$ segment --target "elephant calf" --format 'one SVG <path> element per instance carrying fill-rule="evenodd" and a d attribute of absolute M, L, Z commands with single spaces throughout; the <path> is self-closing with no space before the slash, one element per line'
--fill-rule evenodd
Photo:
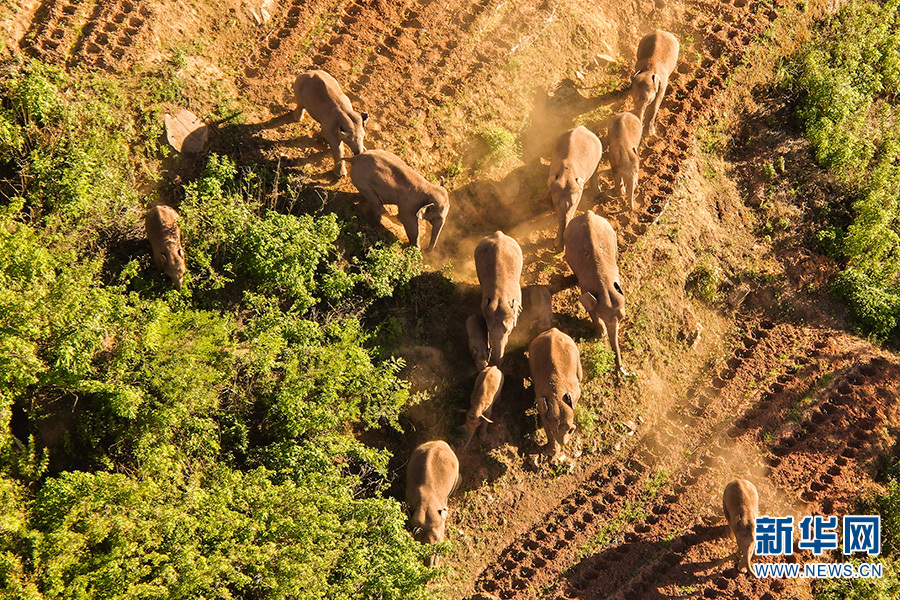
<path fill-rule="evenodd" d="M 632 79 L 631 93 L 634 103 L 634 112 L 642 122 L 645 134 L 652 136 L 656 135 L 655 118 L 667 89 L 669 77 L 676 67 L 680 46 L 676 37 L 671 33 L 656 29 L 641 40 L 637 49 L 636 72 Z"/>
<path fill-rule="evenodd" d="M 606 332 L 615 357 L 617 369 L 622 374 L 627 374 L 622 363 L 618 340 L 619 325 L 624 316 L 625 299 L 619 279 L 617 260 L 617 235 L 607 220 L 590 211 L 574 218 L 565 232 L 565 259 L 575 275 L 582 293 L 579 300 L 589 314 L 601 337 Z"/>
<path fill-rule="evenodd" d="M 602 155 L 602 144 L 596 135 L 583 126 L 579 126 L 562 134 L 556 143 L 552 157 L 548 180 L 548 185 L 553 202 L 556 209 L 559 226 L 556 242 L 558 248 L 562 250 L 564 230 L 575 214 L 583 193 L 585 183 L 589 180 L 593 181 Z"/>
<path fill-rule="evenodd" d="M 514 328 L 522 309 L 522 294 L 520 281 L 523 265 L 523 254 L 520 246 L 513 238 L 504 234 L 500 230 L 482 239 L 476 247 L 474 253 L 477 276 L 482 289 L 482 311 L 487 325 L 490 353 L 490 364 L 499 365 L 503 357 L 510 334 Z"/>
<path fill-rule="evenodd" d="M 490 349 L 488 341 L 488 336 L 487 325 L 483 316 L 473 314 L 467 319 L 466 325 L 470 352 L 472 356 L 478 371 L 482 371 L 488 366 L 490 359 Z"/>
<path fill-rule="evenodd" d="M 460 482 L 458 458 L 448 444 L 443 441 L 431 441 L 418 446 L 412 453 L 407 468 L 406 499 L 410 512 L 410 524 L 413 529 L 413 537 L 422 544 L 436 543 L 444 540 L 446 523 L 449 509 L 447 505 L 449 496 L 456 490 Z M 431 556 L 428 562 L 428 566 L 435 566 L 438 562 L 437 557 Z"/>
<path fill-rule="evenodd" d="M 524 310 L 523 312 L 526 325 L 532 330 L 541 333 L 553 327 L 552 298 L 549 287 L 545 285 L 534 284 L 523 287 Z"/>
<path fill-rule="evenodd" d="M 755 522 L 758 515 L 758 493 L 755 487 L 751 482 L 744 479 L 738 479 L 726 485 L 723 495 L 723 508 L 724 514 L 737 543 L 737 553 L 735 568 L 741 571 L 749 571 L 753 550 L 755 530 Z"/>
<path fill-rule="evenodd" d="M 442 186 L 430 183 L 393 153 L 381 150 L 370 150 L 344 160 L 351 164 L 350 174 L 351 180 L 368 203 L 373 214 L 378 218 L 384 211 L 384 205 L 398 205 L 398 217 L 405 230 L 410 244 L 418 247 L 419 227 L 419 219 L 423 219 L 431 223 L 431 238 L 428 250 L 432 250 L 436 244 L 445 222 L 450 207 L 448 191 Z"/>
<path fill-rule="evenodd" d="M 632 211 L 635 211 L 634 194 L 638 179 L 640 163 L 638 149 L 641 140 L 642 126 L 640 119 L 632 113 L 624 112 L 614 115 L 611 119 L 608 130 L 608 154 L 612 172 L 614 186 L 618 189 L 618 193 L 627 199 Z"/>
<path fill-rule="evenodd" d="M 487 424 L 494 423 L 490 419 L 495 402 L 499 399 L 505 377 L 497 366 L 489 366 L 480 372 L 476 380 L 470 403 L 470 407 L 466 419 L 466 426 L 468 433 L 468 438 L 465 444 L 467 447 L 476 432 L 480 429 L 483 435 L 486 431 Z"/>
<path fill-rule="evenodd" d="M 568 442 L 575 430 L 574 409 L 580 397 L 580 383 L 582 379 L 582 367 L 578 349 L 571 337 L 556 328 L 551 328 L 535 338 L 529 346 L 529 365 L 538 409 L 548 442 L 544 449 L 547 454 L 556 457 Z"/>
<path fill-rule="evenodd" d="M 343 150 L 342 143 L 346 143 L 355 156 L 366 151 L 363 142 L 365 133 L 364 128 L 369 116 L 366 112 L 359 113 L 353 110 L 349 99 L 342 91 L 337 81 L 327 72 L 320 70 L 311 70 L 298 75 L 293 84 L 293 90 L 297 105 L 295 112 L 295 119 L 299 122 L 307 111 L 321 126 L 323 134 L 331 148 L 335 163 L 334 172 L 336 176 L 341 177 L 347 172 L 343 161 Z"/>
<path fill-rule="evenodd" d="M 163 205 L 158 205 L 150 209 L 145 217 L 145 230 L 150 242 L 155 263 L 175 284 L 176 289 L 180 291 L 186 269 L 183 248 L 181 242 L 180 228 L 177 222 L 179 215 L 174 209 Z"/>

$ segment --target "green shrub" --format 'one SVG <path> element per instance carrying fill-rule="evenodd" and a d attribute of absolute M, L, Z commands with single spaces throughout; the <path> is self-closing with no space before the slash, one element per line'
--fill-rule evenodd
<path fill-rule="evenodd" d="M 8 67 L 0 73 L 0 94 L 6 101 L 0 112 L 0 161 L 12 165 L 20 174 L 17 192 L 37 215 L 44 218 L 50 216 L 68 223 L 83 223 L 89 215 L 96 224 L 107 224 L 120 217 L 126 207 L 135 203 L 137 199 L 128 170 L 130 154 L 129 147 L 135 137 L 132 121 L 124 111 L 124 100 L 104 88 L 102 100 L 93 93 L 91 85 L 102 86 L 96 79 L 88 79 L 86 89 L 76 89 L 66 81 L 61 71 L 35 61 Z"/>
<path fill-rule="evenodd" d="M 798 96 L 798 113 L 819 162 L 840 178 L 857 196 L 852 205 L 852 223 L 846 228 L 833 224 L 824 227 L 818 236 L 826 251 L 843 261 L 846 269 L 835 284 L 835 288 L 847 302 L 858 326 L 864 332 L 883 338 L 897 330 L 897 281 L 900 276 L 900 166 L 893 164 L 900 150 L 900 107 L 889 101 L 900 89 L 900 1 L 853 0 L 847 3 L 823 25 L 815 40 L 803 47 L 786 68 L 786 83 Z"/>
<path fill-rule="evenodd" d="M 0 168 L 15 173 L 13 194 L 0 208 L 0 592 L 14 598 L 427 598 L 434 571 L 421 565 L 424 551 L 403 528 L 405 519 L 396 500 L 377 495 L 389 484 L 388 451 L 361 443 L 359 431 L 373 427 L 396 427 L 409 395 L 406 383 L 396 377 L 402 362 L 385 357 L 361 323 L 380 321 L 373 300 L 393 295 L 421 271 L 420 252 L 396 244 L 364 246 L 363 237 L 335 215 L 286 215 L 261 208 L 256 201 L 276 176 L 263 168 L 239 170 L 228 158 L 211 155 L 202 175 L 187 185 L 180 209 L 188 266 L 185 289 L 178 294 L 150 264 L 149 253 L 129 257 L 106 232 L 133 228 L 141 208 L 130 171 L 148 156 L 131 156 L 142 147 L 126 107 L 149 98 L 121 99 L 114 84 L 96 79 L 77 84 L 62 71 L 32 61 L 0 72 Z M 14 437 L 9 425 L 14 406 L 23 416 Z M 153 269 L 155 285 L 142 278 L 144 269 Z M 57 441 L 43 434 L 62 429 Z"/>

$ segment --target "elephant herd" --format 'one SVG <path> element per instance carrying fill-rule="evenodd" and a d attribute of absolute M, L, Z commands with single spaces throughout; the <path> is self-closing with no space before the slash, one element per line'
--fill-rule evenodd
<path fill-rule="evenodd" d="M 391 152 L 364 147 L 367 112 L 356 112 L 334 78 L 322 70 L 299 73 L 293 85 L 297 121 L 307 113 L 320 124 L 334 159 L 334 175 L 341 178 L 350 164 L 350 177 L 375 218 L 380 218 L 386 204 L 398 205 L 398 217 L 411 244 L 418 246 L 420 218 L 431 223 L 430 251 L 436 245 L 451 206 L 445 187 L 431 183 Z M 624 315 L 625 298 L 617 266 L 617 235 L 607 220 L 592 211 L 576 214 L 585 186 L 599 188 L 598 167 L 604 150 L 598 136 L 581 125 L 562 134 L 554 146 L 547 185 L 560 224 L 555 242 L 577 279 L 581 294 L 579 299 L 602 337 L 606 331 L 619 374 L 626 374 L 618 342 L 618 330 Z M 485 431 L 504 383 L 502 363 L 508 340 L 523 310 L 522 250 L 514 238 L 498 231 L 481 239 L 474 252 L 477 276 L 482 290 L 481 314 L 469 316 L 466 325 L 471 353 L 478 372 L 465 422 L 467 447 L 476 433 Z M 575 410 L 581 395 L 582 366 L 577 345 L 569 335 L 552 326 L 551 293 L 547 286 L 527 286 L 524 290 L 540 330 L 528 347 L 529 367 L 539 415 L 547 440 L 544 452 L 558 461 L 575 430 Z M 615 114 L 608 122 L 607 150 L 615 188 L 632 210 L 640 165 L 638 149 L 643 136 L 655 136 L 655 118 L 677 61 L 680 44 L 673 34 L 657 29 L 640 40 L 631 90 L 635 111 Z M 414 538 L 424 544 L 444 540 L 449 497 L 460 485 L 459 462 L 454 450 L 443 440 L 425 442 L 413 450 L 407 465 L 406 496 Z M 175 210 L 159 205 L 148 212 L 144 223 L 156 263 L 179 287 L 186 269 Z M 722 505 L 739 545 L 739 559 L 749 565 L 750 547 L 745 543 L 758 509 L 758 497 L 751 483 L 740 479 L 727 486 Z M 350 148 L 353 157 L 343 157 L 343 144 Z"/>

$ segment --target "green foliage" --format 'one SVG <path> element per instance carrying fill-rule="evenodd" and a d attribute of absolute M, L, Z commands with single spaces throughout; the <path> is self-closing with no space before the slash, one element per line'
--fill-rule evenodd
<path fill-rule="evenodd" d="M 477 132 L 478 139 L 484 145 L 486 156 L 496 162 L 501 162 L 510 158 L 516 155 L 516 138 L 514 134 L 503 127 L 495 126 L 484 128 Z"/>
<path fill-rule="evenodd" d="M 694 269 L 688 279 L 688 286 L 693 292 L 695 296 L 707 303 L 712 303 L 715 301 L 719 285 L 721 281 L 722 277 L 721 271 L 716 264 L 707 259 L 699 263 Z"/>
<path fill-rule="evenodd" d="M 818 235 L 826 252 L 841 259 L 847 266 L 834 287 L 848 303 L 859 327 L 865 332 L 883 338 L 896 331 L 900 298 L 897 282 L 900 271 L 900 167 L 895 160 L 900 152 L 900 108 L 889 100 L 900 91 L 900 1 L 855 0 L 848 3 L 825 24 L 816 40 L 806 45 L 786 68 L 785 84 L 799 95 L 798 113 L 819 161 L 856 192 L 851 225 L 845 229 L 827 225 Z"/>
<path fill-rule="evenodd" d="M 95 221 L 106 222 L 119 215 L 127 204 L 137 202 L 127 169 L 130 157 L 129 144 L 134 138 L 134 129 L 124 111 L 124 99 L 105 90 L 102 101 L 91 91 L 91 86 L 102 86 L 101 82 L 88 78 L 85 91 L 68 85 L 59 69 L 34 61 L 21 66 L 10 67 L 0 73 L 0 95 L 6 100 L 0 108 L 0 164 L 5 163 L 19 171 L 19 181 L 16 192 L 33 212 L 45 218 L 52 214 L 54 218 L 66 222 L 82 222 L 89 214 Z"/>
<path fill-rule="evenodd" d="M 420 562 L 421 550 L 402 529 L 404 518 L 397 504 L 379 499 L 355 499 L 341 480 L 320 476 L 299 484 L 289 481 L 274 483 L 271 472 L 259 469 L 244 473 L 218 467 L 185 487 L 109 473 L 67 472 L 45 484 L 35 503 L 34 518 L 42 533 L 33 538 L 44 594 L 49 598 L 227 598 L 252 597 L 311 599 L 368 598 L 424 598 L 423 585 L 430 575 Z M 407 561 L 398 562 L 392 552 L 402 555 Z"/>
<path fill-rule="evenodd" d="M 323 299 L 335 303 L 355 294 L 369 298 L 390 296 L 396 286 L 405 284 L 421 270 L 421 255 L 416 248 L 402 248 L 398 243 L 388 246 L 376 245 L 355 256 L 339 253 L 334 245 L 338 237 L 353 239 L 353 235 L 342 228 L 336 216 L 287 215 L 271 211 L 259 218 L 250 201 L 260 183 L 254 173 L 248 172 L 238 181 L 236 167 L 226 158 L 213 154 L 201 176 L 187 186 L 181 210 L 184 220 L 183 231 L 190 249 L 189 261 L 198 265 L 198 283 L 202 289 L 215 290 L 237 281 L 244 290 L 250 288 L 294 302 L 293 310 L 302 313 Z"/>
<path fill-rule="evenodd" d="M 413 598 L 430 597 L 426 584 L 436 573 L 422 565 L 424 550 L 403 528 L 405 518 L 397 501 L 379 494 L 388 484 L 388 452 L 359 442 L 361 429 L 399 426 L 399 416 L 409 399 L 407 385 L 396 376 L 403 363 L 383 355 L 361 323 L 380 320 L 373 301 L 393 295 L 420 272 L 421 255 L 398 244 L 365 245 L 363 237 L 335 215 L 286 215 L 257 205 L 276 175 L 261 168 L 240 171 L 228 158 L 211 155 L 201 176 L 187 185 L 180 211 L 188 270 L 184 289 L 178 294 L 144 254 L 129 256 L 99 230 L 132 225 L 142 205 L 131 179 L 132 153 L 141 147 L 125 102 L 107 81 L 79 87 L 62 72 L 32 61 L 0 73 L 0 167 L 15 174 L 13 197 L 0 207 L 0 594 L 17 598 Z M 23 415 L 14 433 L 10 426 L 14 407 Z"/>
<path fill-rule="evenodd" d="M 580 355 L 585 377 L 588 380 L 601 377 L 612 372 L 615 365 L 615 356 L 608 343 L 604 340 L 600 340 L 587 343 L 582 343 L 580 347 Z"/>

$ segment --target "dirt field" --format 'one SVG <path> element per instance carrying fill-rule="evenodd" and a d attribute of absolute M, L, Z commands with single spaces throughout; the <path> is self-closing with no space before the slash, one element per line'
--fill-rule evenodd
<path fill-rule="evenodd" d="M 529 333 L 522 331 L 503 369 L 508 380 L 487 441 L 459 451 L 464 483 L 452 506 L 449 536 L 454 544 L 441 586 L 451 598 L 496 599 L 811 598 L 806 581 L 757 580 L 731 569 L 732 540 L 721 514 L 721 492 L 727 482 L 741 476 L 757 484 L 763 514 L 845 514 L 859 494 L 873 487 L 873 473 L 899 421 L 900 366 L 897 357 L 847 333 L 840 312 L 816 291 L 834 267 L 786 234 L 773 241 L 759 234 L 753 186 L 736 166 L 702 155 L 717 118 L 737 108 L 728 92 L 747 53 L 786 13 L 781 3 L 744 0 L 551 2 L 546 0 L 277 0 L 271 3 L 45 0 L 8 13 L 2 27 L 9 48 L 75 69 L 99 68 L 124 78 L 177 54 L 185 56 L 179 74 L 193 111 L 205 117 L 225 100 L 241 105 L 242 119 L 215 123 L 210 149 L 288 171 L 322 194 L 329 209 L 349 215 L 359 211 L 352 183 L 330 179 L 331 155 L 310 119 L 295 125 L 288 86 L 298 70 L 316 66 L 335 74 L 357 107 L 372 114 L 366 145 L 394 151 L 432 180 L 446 175 L 453 205 L 440 246 L 425 261 L 452 274 L 456 289 L 452 306 L 398 308 L 397 316 L 424 322 L 396 352 L 406 357 L 414 390 L 428 392 L 431 398 L 409 411 L 414 432 L 391 442 L 398 474 L 410 446 L 440 436 L 456 445 L 475 372 L 466 347 L 464 321 L 481 300 L 470 256 L 479 238 L 499 228 L 517 238 L 525 254 L 524 284 L 551 284 L 556 321 L 586 349 L 597 345 L 566 265 L 553 246 L 557 225 L 545 190 L 551 141 L 575 122 L 602 133 L 608 115 L 632 108 L 627 92 L 638 39 L 655 26 L 674 32 L 683 43 L 679 64 L 658 118 L 659 136 L 642 147 L 637 211 L 624 210 L 621 198 L 611 196 L 608 162 L 601 163 L 601 193 L 586 195 L 581 204 L 608 217 L 619 235 L 623 284 L 628 300 L 623 346 L 633 382 L 602 375 L 585 384 L 583 409 L 595 416 L 595 428 L 580 435 L 581 456 L 567 473 L 528 467 L 540 439 L 523 349 Z M 727 273 L 768 273 L 777 285 L 752 283 L 739 301 L 702 302 L 690 289 L 690 275 L 709 259 Z M 272 19 L 258 26 L 249 10 L 264 5 Z M 381 221 L 392 235 L 405 237 L 395 218 Z M 743 159 L 745 167 L 769 150 L 756 146 Z M 736 276 L 722 297 L 741 287 Z M 164 182 L 176 180 L 160 163 Z"/>

